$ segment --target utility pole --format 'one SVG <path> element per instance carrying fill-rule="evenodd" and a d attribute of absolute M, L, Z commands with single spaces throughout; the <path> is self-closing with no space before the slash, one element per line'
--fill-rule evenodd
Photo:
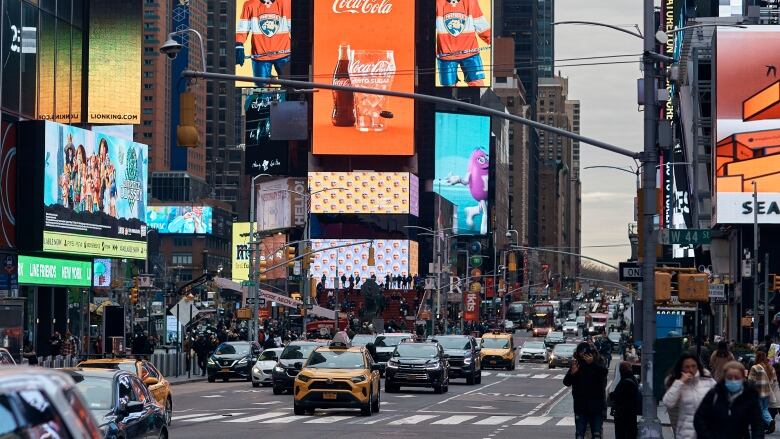
<path fill-rule="evenodd" d="M 758 346 L 759 340 L 760 324 L 759 301 L 759 272 L 758 274 L 759 263 L 758 259 L 759 255 L 759 239 L 758 216 L 757 184 L 755 180 L 752 182 L 753 190 L 753 246 L 752 263 L 753 285 L 753 306 L 754 310 L 753 333 L 753 345 Z"/>
<path fill-rule="evenodd" d="M 765 341 L 769 336 L 770 332 L 769 315 L 769 294 L 768 296 L 769 288 L 769 253 L 765 253 L 764 266 L 764 286 L 763 290 L 764 294 L 764 333 Z"/>

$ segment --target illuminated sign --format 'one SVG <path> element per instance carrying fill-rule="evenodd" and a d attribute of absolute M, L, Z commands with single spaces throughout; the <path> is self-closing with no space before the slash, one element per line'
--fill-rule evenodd
<path fill-rule="evenodd" d="M 139 124 L 141 109 L 141 75 L 143 43 L 142 38 L 143 21 L 142 16 L 142 5 L 140 0 L 89 0 L 89 59 L 87 68 L 88 90 L 88 123 L 108 123 Z"/>
<path fill-rule="evenodd" d="M 376 283 L 384 283 L 387 275 L 392 277 L 418 274 L 418 243 L 414 241 L 402 240 L 373 240 L 374 245 L 375 265 L 369 267 L 368 262 L 370 244 L 366 243 L 350 245 L 350 244 L 367 240 L 347 240 L 313 239 L 312 246 L 313 253 L 310 274 L 318 280 L 325 276 L 326 280 L 325 284 L 326 288 L 334 288 L 334 277 L 359 277 L 364 280 L 376 275 Z"/>
<path fill-rule="evenodd" d="M 209 206 L 147 206 L 146 221 L 149 227 L 157 230 L 162 234 L 212 234 L 212 226 L 213 208 Z"/>
<path fill-rule="evenodd" d="M 293 227 L 304 227 L 306 220 L 306 195 L 307 189 L 305 179 L 293 178 L 286 178 L 257 184 L 256 207 L 256 225 L 258 231 L 263 231 L 285 229 Z"/>
<path fill-rule="evenodd" d="M 493 58 L 492 49 L 493 31 L 492 27 L 493 17 L 493 0 L 463 0 L 456 2 L 445 0 L 436 0 L 436 86 L 453 87 L 488 87 L 492 86 Z"/>
<path fill-rule="evenodd" d="M 241 76 L 266 78 L 273 77 L 285 76 L 289 70 L 289 65 L 291 54 L 291 21 L 292 13 L 291 0 L 276 0 L 272 1 L 250 0 L 238 0 L 236 3 L 235 74 Z M 236 86 L 255 87 L 254 83 L 236 82 Z"/>
<path fill-rule="evenodd" d="M 35 257 L 20 255 L 18 258 L 18 284 L 63 286 L 75 286 L 90 287 L 92 280 L 92 263 L 88 261 L 78 261 L 59 259 Z"/>
<path fill-rule="evenodd" d="M 454 220 L 455 226 L 454 233 L 486 235 L 488 231 L 488 209 L 490 117 L 450 113 L 436 113 L 435 122 L 436 131 L 435 154 L 435 178 L 433 190 L 457 206 Z"/>
<path fill-rule="evenodd" d="M 232 257 L 232 278 L 235 282 L 239 282 L 249 280 L 250 247 L 249 226 L 249 222 L 233 223 L 233 235 L 232 244 L 233 248 Z M 281 234 L 275 234 L 261 238 L 257 248 L 258 256 L 258 261 L 265 260 L 269 268 L 284 261 L 287 235 Z M 275 269 L 270 270 L 265 273 L 268 279 L 284 279 L 287 274 L 287 266 L 283 265 Z M 254 234 L 258 237 L 257 233 Z"/>
<path fill-rule="evenodd" d="M 780 29 L 776 26 L 749 26 L 745 29 L 733 28 L 718 28 L 715 35 L 715 69 L 716 99 L 715 116 L 716 120 L 714 165 L 716 198 L 714 222 L 721 224 L 753 223 L 753 186 L 755 183 L 758 194 L 758 219 L 760 223 L 780 224 L 780 215 L 775 214 L 776 203 L 780 201 L 780 83 L 773 60 L 774 52 L 766 48 L 780 48 Z"/>
<path fill-rule="evenodd" d="M 415 92 L 415 16 L 416 2 L 405 0 L 323 0 L 314 2 L 313 72 L 314 78 L 326 78 L 333 83 L 367 88 L 405 92 Z M 313 109 L 313 154 L 369 155 L 393 155 L 410 156 L 414 154 L 414 130 L 415 108 L 413 100 L 367 94 L 334 91 L 314 94 Z"/>
<path fill-rule="evenodd" d="M 106 288 L 111 286 L 111 259 L 94 259 L 93 266 L 93 279 L 92 286 L 100 288 Z"/>
<path fill-rule="evenodd" d="M 309 185 L 312 192 L 311 213 L 356 213 L 379 214 L 406 214 L 419 215 L 419 179 L 413 174 L 402 172 L 380 172 L 359 171 L 355 172 L 309 172 Z"/>

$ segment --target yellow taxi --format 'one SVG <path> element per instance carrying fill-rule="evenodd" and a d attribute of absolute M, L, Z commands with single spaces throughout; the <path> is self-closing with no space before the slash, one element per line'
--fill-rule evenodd
<path fill-rule="evenodd" d="M 156 367 L 150 361 L 122 358 L 108 358 L 104 359 L 93 359 L 80 362 L 76 367 L 123 370 L 137 375 L 147 387 L 159 404 L 164 406 L 167 426 L 171 424 L 172 414 L 172 401 L 171 388 L 170 384 Z"/>
<path fill-rule="evenodd" d="M 311 354 L 294 382 L 294 415 L 313 414 L 316 408 L 359 408 L 364 417 L 380 411 L 380 378 L 379 365 L 374 363 L 372 357 L 364 346 L 351 346 L 347 334 L 340 331 L 327 346 L 317 347 Z"/>
<path fill-rule="evenodd" d="M 508 333 L 493 332 L 483 334 L 482 338 L 481 355 L 481 363 L 483 368 L 498 368 L 503 367 L 509 370 L 514 370 L 516 363 L 516 352 L 512 334 Z"/>

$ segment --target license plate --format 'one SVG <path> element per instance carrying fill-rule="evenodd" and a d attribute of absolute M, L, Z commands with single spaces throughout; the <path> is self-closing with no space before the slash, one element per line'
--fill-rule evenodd
<path fill-rule="evenodd" d="M 492 360 L 491 359 L 490 364 L 496 364 L 497 362 L 496 360 Z"/>
<path fill-rule="evenodd" d="M 335 393 L 324 393 L 323 395 L 323 399 L 329 400 L 333 400 L 337 399 L 337 394 Z"/>
<path fill-rule="evenodd" d="M 230 368 L 223 368 L 219 371 L 222 372 L 230 372 Z"/>

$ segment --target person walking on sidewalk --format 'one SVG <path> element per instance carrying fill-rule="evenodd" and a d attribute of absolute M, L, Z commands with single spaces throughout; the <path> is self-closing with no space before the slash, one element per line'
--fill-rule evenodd
<path fill-rule="evenodd" d="M 717 385 L 706 394 L 694 416 L 694 426 L 698 439 L 763 439 L 765 427 L 758 399 L 758 392 L 751 386 L 745 385 L 745 367 L 739 361 L 733 361 L 724 365 L 723 374 Z"/>
<path fill-rule="evenodd" d="M 729 351 L 728 344 L 724 339 L 718 343 L 718 347 L 711 355 L 709 361 L 709 369 L 712 373 L 714 379 L 719 382 L 722 377 L 723 371 L 723 366 L 727 363 L 735 360 L 734 355 Z"/>
<path fill-rule="evenodd" d="M 759 402 L 761 409 L 762 417 L 765 423 L 769 433 L 773 432 L 775 428 L 775 423 L 769 413 L 769 400 L 772 393 L 772 381 L 774 377 L 774 369 L 768 364 L 767 356 L 765 351 L 760 350 L 756 352 L 755 363 L 751 368 L 748 376 L 748 380 L 758 392 L 759 396 Z"/>
<path fill-rule="evenodd" d="M 584 439 L 589 426 L 592 439 L 601 439 L 604 414 L 606 407 L 606 381 L 608 370 L 601 361 L 598 352 L 589 344 L 584 342 L 577 345 L 572 364 L 564 377 L 563 384 L 568 387 L 572 387 L 572 391 L 575 419 L 575 439 Z"/>
<path fill-rule="evenodd" d="M 615 439 L 636 439 L 638 434 L 637 427 L 637 417 L 641 412 L 641 399 L 639 390 L 639 386 L 633 373 L 632 366 L 630 362 L 622 361 L 619 366 L 620 380 L 615 389 L 609 396 L 614 412 L 615 434 Z"/>
<path fill-rule="evenodd" d="M 678 360 L 673 368 L 670 378 L 674 380 L 664 395 L 662 402 L 668 410 L 677 412 L 676 421 L 673 425 L 675 439 L 696 439 L 696 432 L 693 425 L 694 416 L 698 407 L 708 391 L 714 387 L 716 383 L 712 378 L 710 374 L 704 367 L 697 355 L 685 352 Z"/>

